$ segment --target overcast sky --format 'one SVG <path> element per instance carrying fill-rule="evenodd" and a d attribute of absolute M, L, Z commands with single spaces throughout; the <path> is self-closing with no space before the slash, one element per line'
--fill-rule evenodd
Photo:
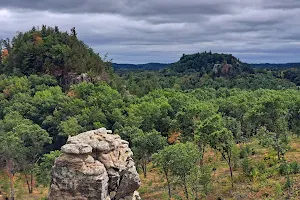
<path fill-rule="evenodd" d="M 177 61 L 183 53 L 187 54 L 205 51 L 231 53 L 246 62 L 256 63 L 265 62 L 300 62 L 300 0 L 0 0 L 0 38 L 12 37 L 18 31 L 25 31 L 36 25 L 45 24 L 51 26 L 58 25 L 61 30 L 69 30 L 75 26 L 78 33 L 78 37 L 102 55 L 107 53 L 114 62 L 123 63 L 172 62 Z"/>

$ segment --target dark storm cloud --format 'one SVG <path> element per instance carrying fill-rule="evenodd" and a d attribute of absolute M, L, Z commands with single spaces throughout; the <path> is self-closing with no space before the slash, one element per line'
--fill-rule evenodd
<path fill-rule="evenodd" d="M 296 0 L 206 0 L 84 0 L 14 0 L 4 1 L 0 0 L 0 26 L 6 28 L 1 28 L 0 37 L 10 37 L 17 31 L 26 31 L 34 25 L 46 24 L 52 26 L 57 25 L 63 30 L 68 30 L 75 26 L 81 39 L 101 54 L 108 53 L 115 62 L 131 62 L 135 63 L 150 62 L 170 62 L 178 60 L 183 53 L 192 53 L 210 50 L 217 52 L 231 53 L 248 62 L 293 62 L 300 58 L 299 44 L 300 26 L 300 1 Z"/>
<path fill-rule="evenodd" d="M 232 0 L 228 1 L 220 0 L 211 1 L 197 0 L 184 1 L 180 0 L 152 0 L 148 1 L 136 0 L 7 0 L 1 0 L 0 3 L 1 7 L 6 8 L 20 8 L 36 10 L 46 10 L 55 12 L 82 13 L 111 13 L 129 15 L 137 16 L 138 15 L 154 15 L 158 14 L 173 15 L 192 13 L 213 14 L 224 13 L 228 13 L 231 9 L 236 0 Z"/>

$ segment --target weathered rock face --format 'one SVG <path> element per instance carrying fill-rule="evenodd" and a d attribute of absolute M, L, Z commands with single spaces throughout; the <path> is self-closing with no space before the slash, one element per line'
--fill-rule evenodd
<path fill-rule="evenodd" d="M 101 128 L 101 129 L 85 132 L 73 137 L 69 137 L 67 144 L 61 148 L 62 155 L 56 159 L 55 164 L 52 170 L 52 180 L 48 200 L 139 200 L 140 198 L 136 191 L 140 185 L 140 180 L 132 158 L 132 152 L 128 146 L 128 142 L 123 140 L 117 135 L 113 135 L 111 131 Z"/>

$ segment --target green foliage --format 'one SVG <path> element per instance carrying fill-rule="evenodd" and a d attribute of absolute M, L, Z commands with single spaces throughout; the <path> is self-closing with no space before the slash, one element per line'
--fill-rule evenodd
<path fill-rule="evenodd" d="M 226 75 L 235 75 L 240 73 L 243 71 L 251 71 L 251 68 L 242 63 L 238 61 L 239 60 L 231 55 L 225 54 L 220 54 L 208 52 L 209 53 L 206 52 L 202 53 L 198 53 L 190 55 L 183 55 L 178 62 L 174 63 L 170 68 L 171 71 L 180 72 L 200 72 L 202 75 L 206 73 L 208 74 L 211 73 L 215 75 L 215 76 Z"/>
<path fill-rule="evenodd" d="M 279 166 L 279 173 L 283 175 L 286 175 L 290 173 L 290 166 L 286 163 L 281 163 Z"/>
<path fill-rule="evenodd" d="M 278 160 L 285 156 L 284 155 L 289 148 L 288 143 L 289 142 L 288 137 L 287 135 L 281 132 L 276 133 L 268 131 L 266 128 L 267 127 L 262 127 L 258 130 L 258 134 L 260 138 L 260 143 L 264 146 L 269 146 L 273 148 L 273 149 L 277 151 Z"/>
<path fill-rule="evenodd" d="M 293 185 L 293 181 L 290 176 L 286 176 L 286 181 L 284 185 L 284 188 L 289 190 L 289 194 L 290 192 L 290 191 Z"/>
<path fill-rule="evenodd" d="M 298 163 L 295 161 L 294 161 L 290 163 L 291 172 L 294 174 L 300 173 L 300 167 L 299 163 Z"/>
<path fill-rule="evenodd" d="M 41 158 L 39 163 L 35 165 L 35 167 L 34 171 L 37 183 L 46 187 L 47 186 L 49 186 L 51 179 L 51 170 L 55 160 L 60 155 L 60 151 L 52 151 L 48 154 L 44 154 Z"/>
<path fill-rule="evenodd" d="M 0 172 L 0 178 L 1 176 L 0 181 L 0 189 L 2 193 L 4 193 L 8 194 L 9 192 L 10 187 L 9 182 L 9 178 L 4 172 Z"/>
<path fill-rule="evenodd" d="M 71 117 L 65 121 L 63 121 L 59 124 L 58 129 L 60 133 L 60 135 L 65 136 L 73 136 L 78 134 L 82 132 L 83 131 L 83 127 L 79 125 L 79 124 L 76 118 L 75 117 Z"/>
<path fill-rule="evenodd" d="M 136 127 L 124 126 L 126 127 L 122 127 L 116 130 L 116 134 L 117 133 L 120 135 L 122 139 L 128 141 L 129 143 L 131 147 L 132 145 L 132 140 L 138 136 L 143 135 L 143 131 L 140 129 Z"/>
<path fill-rule="evenodd" d="M 159 150 L 163 149 L 163 147 L 167 145 L 167 140 L 164 136 L 163 138 L 160 133 L 156 131 L 151 131 L 153 132 L 143 133 L 139 135 L 138 135 L 132 140 L 133 146 L 132 150 L 133 150 L 135 158 L 138 164 L 140 164 L 143 170 L 144 176 L 145 178 L 147 174 L 147 165 L 151 159 L 151 155 L 158 152 Z"/>
<path fill-rule="evenodd" d="M 28 178 L 28 174 L 33 174 L 34 165 L 38 160 L 44 150 L 44 145 L 51 143 L 52 139 L 49 135 L 48 132 L 41 128 L 38 124 L 34 124 L 31 120 L 25 119 L 19 112 L 14 111 L 5 115 L 3 120 L 0 120 L 0 158 L 5 161 L 7 170 L 9 170 L 8 175 L 9 175 L 11 184 L 10 183 L 11 191 L 15 190 L 14 189 L 13 178 L 17 172 L 23 172 L 27 180 L 28 192 L 31 193 L 33 192 L 33 175 Z M 12 198 L 14 198 L 14 192 L 11 193 Z"/>
<path fill-rule="evenodd" d="M 0 155 L 4 156 L 6 160 L 12 160 L 17 163 L 19 168 L 24 170 L 31 165 L 33 165 L 43 151 L 44 144 L 51 143 L 51 139 L 46 131 L 38 125 L 27 119 L 24 119 L 18 112 L 13 112 L 5 115 L 4 119 L 0 121 L 0 139 L 1 137 L 0 146 Z"/>
<path fill-rule="evenodd" d="M 248 145 L 244 146 L 242 146 L 240 152 L 240 157 L 241 159 L 246 158 L 248 157 L 250 153 L 250 149 Z"/>
<path fill-rule="evenodd" d="M 198 199 L 199 197 L 199 193 L 205 196 L 206 195 L 207 195 L 212 188 L 212 182 L 211 171 L 212 171 L 210 167 L 200 167 L 196 166 L 191 170 L 191 173 L 188 177 L 188 183 L 189 187 L 192 192 L 193 196 L 193 198 Z"/>
<path fill-rule="evenodd" d="M 49 75 L 41 76 L 34 75 L 21 77 L 0 75 L 0 97 L 1 137 L 1 156 L 5 153 L 17 160 L 27 165 L 29 160 L 36 160 L 44 153 L 59 149 L 65 142 L 68 135 L 75 135 L 83 131 L 94 129 L 105 126 L 129 141 L 134 153 L 137 163 L 145 168 L 150 160 L 152 154 L 158 152 L 166 143 L 166 137 L 175 133 L 181 135 L 176 139 L 182 143 L 195 140 L 201 153 L 197 153 L 197 159 L 200 158 L 208 145 L 219 151 L 229 166 L 235 169 L 240 166 L 239 157 L 243 159 L 255 153 L 254 147 L 245 145 L 240 152 L 234 148 L 236 143 L 243 143 L 257 135 L 262 146 L 271 147 L 278 152 L 281 158 L 288 151 L 290 132 L 297 133 L 298 128 L 299 102 L 300 97 L 298 90 L 269 90 L 265 89 L 253 90 L 247 90 L 223 88 L 216 89 L 210 88 L 198 88 L 194 90 L 164 89 L 150 89 L 146 95 L 142 92 L 137 96 L 130 92 L 130 88 L 123 87 L 120 92 L 105 83 L 83 83 L 72 85 L 68 91 L 64 91 L 58 84 L 57 80 Z M 173 158 L 163 154 L 159 159 L 153 156 L 155 162 L 169 177 L 171 182 L 177 180 L 182 184 L 171 165 Z M 264 166 L 250 164 L 249 169 L 244 170 L 250 177 L 264 174 Z M 267 167 L 276 165 L 278 159 L 272 158 L 266 158 Z M 24 155 L 12 154 L 13 150 L 27 152 L 26 161 L 22 158 Z M 24 141 L 20 139 L 18 135 L 22 135 L 31 148 L 22 148 Z M 58 55 L 67 53 L 63 46 L 57 47 Z M 64 59 L 56 57 L 56 63 L 62 63 Z M 132 74 L 133 79 L 141 78 Z M 159 145 L 162 137 L 164 145 Z M 164 152 L 172 155 L 171 150 Z M 31 139 L 37 142 L 32 145 Z M 15 166 L 17 170 L 24 170 Z M 293 168 L 298 169 L 295 163 Z M 176 81 L 169 84 L 175 84 Z"/>
<path fill-rule="evenodd" d="M 232 153 L 233 145 L 234 145 L 233 141 L 233 137 L 232 132 L 225 128 L 222 129 L 214 132 L 210 135 L 210 139 L 209 142 L 211 147 L 219 151 L 225 159 L 227 155 L 231 154 Z"/>
<path fill-rule="evenodd" d="M 154 163 L 162 172 L 167 180 L 169 196 L 171 198 L 171 187 L 175 182 L 182 187 L 187 198 L 191 194 L 197 199 L 198 193 L 205 196 L 209 191 L 211 184 L 211 171 L 202 158 L 208 145 L 220 153 L 229 167 L 232 176 L 232 170 L 241 166 L 246 176 L 253 180 L 266 177 L 275 171 L 287 176 L 287 188 L 291 188 L 292 182 L 291 174 L 299 173 L 300 169 L 298 162 L 284 163 L 278 166 L 278 160 L 284 160 L 284 156 L 289 149 L 289 139 L 292 134 L 300 134 L 300 95 L 294 84 L 299 85 L 297 69 L 282 70 L 252 69 L 231 55 L 207 52 L 190 55 L 183 55 L 179 61 L 159 72 L 121 72 L 114 82 L 110 82 L 111 68 L 110 63 L 101 58 L 91 49 L 78 39 L 74 28 L 71 33 L 61 32 L 56 28 L 43 26 L 17 35 L 11 40 L 1 41 L 1 46 L 7 50 L 8 56 L 1 58 L 0 69 L 0 90 L 0 162 L 10 166 L 13 172 L 21 172 L 26 175 L 33 174 L 33 167 L 38 184 L 49 185 L 51 167 L 59 152 L 51 150 L 60 149 L 69 135 L 75 135 L 83 131 L 105 127 L 112 130 L 130 143 L 137 164 L 142 167 L 146 176 L 147 164 L 153 159 Z M 255 147 L 242 144 L 256 136 L 263 147 L 271 147 L 277 154 L 268 153 L 263 162 L 253 160 L 250 156 L 254 155 L 256 151 Z M 72 76 L 87 72 L 91 81 L 64 87 L 72 82 Z M 167 145 L 167 136 L 178 135 L 175 145 Z M 149 193 L 150 188 L 146 187 L 141 189 Z M 281 194 L 282 190 L 278 189 L 277 196 Z M 240 150 L 236 148 L 237 144 L 242 146 Z M 238 159 L 243 159 L 241 165 Z M 0 183 L 5 190 L 5 184 Z M 104 80 L 110 84 L 100 82 Z M 194 140 L 195 144 L 189 143 Z"/>
<path fill-rule="evenodd" d="M 209 143 L 212 148 L 220 152 L 222 156 L 222 157 L 227 163 L 229 167 L 231 180 L 232 186 L 233 188 L 233 169 L 232 169 L 234 162 L 233 163 L 234 156 L 233 152 L 234 140 L 233 135 L 231 131 L 225 128 L 216 131 L 212 133 L 211 134 L 209 138 Z"/>
<path fill-rule="evenodd" d="M 62 78 L 60 80 L 62 84 L 67 84 L 69 77 L 68 77 L 70 73 L 75 73 L 79 74 L 88 72 L 93 77 L 100 78 L 105 81 L 108 77 L 107 73 L 111 73 L 111 65 L 103 59 L 90 48 L 76 37 L 73 33 L 61 32 L 57 27 L 53 28 L 42 25 L 41 30 L 34 26 L 31 30 L 24 33 L 20 32 L 12 39 L 11 44 L 9 41 L 8 55 L 2 67 L 1 66 L 2 73 L 9 74 L 23 74 L 27 75 L 34 74 L 49 74 Z"/>
<path fill-rule="evenodd" d="M 280 197 L 282 195 L 283 191 L 282 190 L 282 186 L 277 182 L 276 181 L 275 188 L 275 192 L 276 198 Z"/>
<path fill-rule="evenodd" d="M 199 153 L 195 145 L 191 143 L 186 143 L 184 144 L 180 143 L 173 145 L 167 146 L 162 150 L 158 153 L 153 155 L 154 163 L 163 171 L 165 178 L 166 176 L 169 192 L 169 196 L 171 199 L 171 191 L 170 189 L 171 179 L 177 179 L 177 183 L 183 187 L 185 195 L 188 199 L 188 183 L 187 181 L 189 176 L 192 175 L 192 170 L 196 165 L 196 163 L 199 159 Z"/>
<path fill-rule="evenodd" d="M 284 162 L 279 165 L 279 173 L 282 175 L 295 174 L 300 173 L 300 166 L 298 162 L 294 161 L 290 163 Z"/>
<path fill-rule="evenodd" d="M 260 162 L 256 162 L 256 166 L 260 174 L 264 174 L 266 172 L 267 168 L 266 163 L 263 161 L 258 161 Z"/>
<path fill-rule="evenodd" d="M 200 125 L 196 128 L 194 139 L 198 146 L 200 151 L 202 152 L 202 157 L 204 153 L 206 145 L 210 144 L 209 143 L 210 137 L 212 133 L 217 131 L 221 129 L 224 126 L 224 122 L 222 117 L 220 114 L 216 114 L 214 115 L 209 117 L 202 122 L 200 122 Z"/>
<path fill-rule="evenodd" d="M 171 167 L 170 169 L 173 175 L 177 176 L 184 182 L 187 176 L 191 173 L 190 171 L 195 165 L 195 164 L 199 159 L 199 153 L 196 147 L 196 146 L 191 143 L 188 143 L 184 144 L 181 143 L 166 147 L 171 149 L 172 154 L 171 157 Z"/>
<path fill-rule="evenodd" d="M 250 177 L 251 173 L 251 169 L 252 169 L 250 161 L 248 157 L 244 157 L 246 158 L 243 158 L 242 163 L 242 168 L 243 172 L 246 176 Z"/>
<path fill-rule="evenodd" d="M 140 97 L 154 90 L 168 88 L 187 90 L 200 88 L 213 89 L 228 88 L 232 89 L 235 88 L 257 90 L 261 88 L 267 89 L 280 90 L 291 88 L 296 89 L 296 85 L 293 83 L 299 83 L 289 75 L 288 78 L 292 81 L 286 80 L 282 74 L 283 72 L 274 73 L 274 71 L 265 69 L 263 70 L 252 69 L 249 65 L 241 62 L 232 55 L 211 53 L 204 52 L 190 55 L 183 55 L 181 59 L 177 62 L 172 64 L 167 68 L 157 72 L 153 71 L 117 71 L 126 84 L 129 93 Z M 202 98 L 210 94 L 205 94 Z M 121 83 L 120 87 L 124 89 Z"/>

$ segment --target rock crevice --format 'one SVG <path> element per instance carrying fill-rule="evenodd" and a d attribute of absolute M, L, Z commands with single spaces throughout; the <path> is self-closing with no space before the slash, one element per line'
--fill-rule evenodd
<path fill-rule="evenodd" d="M 49 200 L 132 200 L 136 200 L 140 199 L 137 190 L 140 185 L 140 180 L 132 157 L 133 155 L 128 142 L 121 139 L 120 136 L 112 134 L 112 131 L 103 128 L 95 130 L 82 133 L 76 136 L 69 137 L 67 143 L 61 149 L 62 155 L 56 159 L 55 164 L 52 170 L 52 178 L 50 190 L 48 197 Z"/>

